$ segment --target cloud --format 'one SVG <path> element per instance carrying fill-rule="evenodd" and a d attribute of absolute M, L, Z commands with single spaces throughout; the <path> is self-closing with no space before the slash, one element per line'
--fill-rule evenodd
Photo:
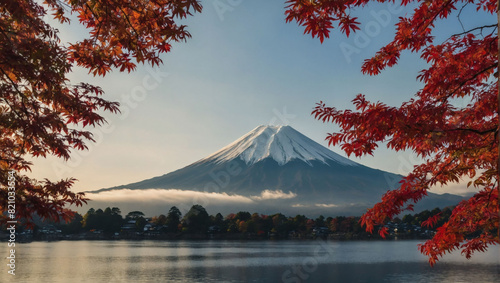
<path fill-rule="evenodd" d="M 251 198 L 255 200 L 263 200 L 282 199 L 290 199 L 294 198 L 298 195 L 292 192 L 285 193 L 281 190 L 277 190 L 273 191 L 269 190 L 265 190 L 261 192 L 260 196 L 252 196 Z"/>
<path fill-rule="evenodd" d="M 332 204 L 316 204 L 314 205 L 318 207 L 327 208 L 338 207 L 338 205 Z"/>
<path fill-rule="evenodd" d="M 293 215 L 302 214 L 315 217 L 321 214 L 325 215 L 325 209 L 330 213 L 334 210 L 342 209 L 343 215 L 360 215 L 361 210 L 354 206 L 339 204 L 335 205 L 327 202 L 323 203 L 315 203 L 302 199 L 296 194 L 292 192 L 284 192 L 280 190 L 267 190 L 261 191 L 257 196 L 248 196 L 233 194 L 174 189 L 150 189 L 140 190 L 123 189 L 119 190 L 105 191 L 100 193 L 92 192 L 85 193 L 91 200 L 88 204 L 81 207 L 71 207 L 83 215 L 92 207 L 104 209 L 106 207 L 119 207 L 124 214 L 130 211 L 142 211 L 148 216 L 153 216 L 163 214 L 167 214 L 170 207 L 176 206 L 184 216 L 194 204 L 202 205 L 206 209 L 209 214 L 213 214 L 220 213 L 224 215 L 241 211 L 257 212 L 270 215 L 278 212 L 288 215 Z M 362 211 L 367 210 L 363 206 Z"/>
<path fill-rule="evenodd" d="M 136 203 L 159 204 L 192 204 L 213 205 L 236 204 L 257 204 L 259 201 L 296 198 L 297 194 L 291 192 L 285 193 L 280 190 L 275 191 L 267 190 L 262 191 L 260 195 L 256 196 L 246 196 L 233 194 L 210 192 L 205 192 L 185 190 L 171 189 L 152 189 L 140 190 L 123 189 L 94 193 L 88 193 L 85 195 L 95 202 L 122 203 Z"/>
<path fill-rule="evenodd" d="M 309 207 L 309 205 L 299 204 L 292 204 L 292 207 L 296 208 Z"/>
<path fill-rule="evenodd" d="M 234 203 L 242 203 L 249 204 L 255 202 L 250 198 L 239 195 L 229 195 L 225 193 L 205 192 L 171 189 L 152 189 L 140 190 L 122 189 L 120 190 L 107 191 L 98 193 L 88 193 L 85 195 L 94 201 L 113 202 L 139 202 L 158 203 L 162 202 L 171 203 L 184 203 L 188 202 L 199 203 L 205 203 L 220 204 L 229 202 Z"/>
<path fill-rule="evenodd" d="M 233 212 L 239 209 L 241 210 L 260 209 L 265 211 L 265 208 L 277 208 L 275 201 L 280 199 L 285 200 L 295 198 L 297 195 L 291 192 L 285 193 L 280 190 L 275 191 L 267 190 L 262 191 L 260 195 L 256 196 L 248 196 L 233 194 L 174 189 L 144 189 L 138 190 L 124 189 L 94 193 L 90 192 L 86 193 L 86 197 L 90 198 L 91 202 L 86 207 L 79 209 L 83 214 L 88 207 L 98 207 L 115 206 L 120 207 L 124 211 L 140 210 L 151 215 L 157 215 L 165 212 L 165 208 L 176 205 L 184 215 L 192 205 L 198 204 L 208 209 L 212 209 L 217 212 Z M 290 204 L 282 204 L 281 210 L 285 209 Z"/>

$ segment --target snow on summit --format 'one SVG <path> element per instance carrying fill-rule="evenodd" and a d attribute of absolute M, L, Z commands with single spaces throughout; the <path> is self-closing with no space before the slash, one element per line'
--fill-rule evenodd
<path fill-rule="evenodd" d="M 218 162 L 229 161 L 239 157 L 249 165 L 254 164 L 262 160 L 270 157 L 276 161 L 279 165 L 283 165 L 294 159 L 302 160 L 310 165 L 313 160 L 327 164 L 327 160 L 333 161 L 343 165 L 356 166 L 356 163 L 335 153 L 305 136 L 289 126 L 259 126 L 234 142 L 215 153 L 202 160 Z"/>

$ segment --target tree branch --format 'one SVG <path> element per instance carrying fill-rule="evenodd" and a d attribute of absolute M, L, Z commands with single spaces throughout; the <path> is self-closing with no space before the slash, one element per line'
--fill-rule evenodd
<path fill-rule="evenodd" d="M 441 102 L 445 103 L 446 100 L 452 96 L 459 90 L 469 81 L 475 78 L 481 74 L 489 70 L 497 67 L 497 64 L 495 64 L 490 66 L 478 72 L 471 77 L 467 79 L 466 79 L 457 87 L 447 95 L 439 100 L 441 100 Z"/>
<path fill-rule="evenodd" d="M 432 130 L 429 132 L 434 133 L 442 133 L 454 131 L 463 131 L 472 132 L 481 135 L 483 135 L 491 133 L 495 133 L 497 130 L 497 128 L 494 128 L 482 131 L 474 129 L 468 128 L 454 128 L 456 129 L 442 130 Z"/>
<path fill-rule="evenodd" d="M 469 3 L 467 3 L 463 5 L 460 10 L 458 16 L 457 14 L 457 18 L 462 28 L 462 31 L 463 29 L 465 33 L 465 29 L 463 24 L 460 18 L 461 14 L 463 10 Z"/>
<path fill-rule="evenodd" d="M 483 29 L 490 28 L 497 28 L 497 25 L 495 24 L 491 24 L 493 25 L 486 25 L 478 27 L 465 31 L 461 33 L 451 35 L 451 37 L 461 36 L 467 34 L 476 30 L 481 30 L 481 33 Z"/>

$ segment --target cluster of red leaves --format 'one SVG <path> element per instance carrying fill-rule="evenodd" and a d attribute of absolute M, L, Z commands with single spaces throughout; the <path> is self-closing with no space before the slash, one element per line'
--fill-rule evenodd
<path fill-rule="evenodd" d="M 83 194 L 69 191 L 75 180 L 71 178 L 53 183 L 49 180 L 37 181 L 21 174 L 33 165 L 25 158 L 52 155 L 68 160 L 72 149 L 86 150 L 86 142 L 94 141 L 91 132 L 83 129 L 102 125 L 105 121 L 98 111 L 118 112 L 118 103 L 106 101 L 102 96 L 103 92 L 99 87 L 84 83 L 74 85 L 66 78 L 74 63 L 87 69 L 95 75 L 104 75 L 113 68 L 130 71 L 136 67 L 129 57 L 140 63 L 160 64 L 159 54 L 170 50 L 170 42 L 184 40 L 189 36 L 184 26 L 176 25 L 174 19 L 187 17 L 192 11 L 201 12 L 201 5 L 196 0 L 160 0 L 150 1 L 94 0 L 88 1 L 72 0 L 64 1 L 54 0 L 38 1 L 31 0 L 5 1 L 1 0 L 0 6 L 0 209 L 3 213 L 7 210 L 9 172 L 15 171 L 16 218 L 30 219 L 34 215 L 55 220 L 68 219 L 72 215 L 67 205 L 81 205 L 87 200 Z M 90 31 L 90 38 L 67 46 L 62 45 L 57 35 L 58 31 L 43 20 L 47 12 L 52 12 L 54 17 L 62 23 L 70 22 L 65 15 L 69 12 L 77 14 L 80 20 Z M 1 213 L 0 224 L 6 221 L 6 215 Z"/>
<path fill-rule="evenodd" d="M 333 30 L 333 22 L 339 21 L 338 22 L 342 32 L 349 36 L 352 30 L 353 32 L 359 29 L 359 23 L 356 17 L 351 17 L 348 10 L 344 8 L 352 3 L 361 1 L 326 1 L 304 0 L 288 0 L 285 14 L 287 22 L 296 21 L 305 28 L 304 34 L 310 34 L 314 37 L 318 37 L 322 43 L 325 38 L 329 38 L 329 33 L 332 28 Z"/>
<path fill-rule="evenodd" d="M 400 18 L 393 41 L 380 49 L 375 56 L 365 61 L 361 72 L 371 75 L 379 74 L 383 69 L 397 64 L 400 55 L 403 50 L 418 51 L 430 67 L 422 71 L 418 77 L 425 85 L 414 98 L 398 107 L 390 107 L 382 103 L 368 102 L 361 93 L 353 101 L 356 110 L 338 110 L 319 102 L 312 113 L 317 119 L 338 124 L 340 132 L 327 135 L 330 146 L 340 144 L 345 153 L 357 156 L 373 153 L 379 143 L 385 142 L 389 148 L 397 151 L 411 150 L 425 160 L 402 180 L 398 189 L 386 193 L 381 200 L 362 217 L 362 224 L 370 231 L 405 210 L 413 210 L 413 204 L 425 197 L 429 188 L 460 181 L 463 176 L 473 179 L 468 185 L 481 189 L 474 197 L 456 207 L 449 222 L 439 229 L 433 239 L 421 246 L 421 251 L 428 256 L 431 265 L 445 252 L 458 248 L 468 257 L 475 251 L 483 251 L 488 245 L 499 242 L 499 236 L 493 232 L 499 230 L 498 175 L 498 80 L 494 77 L 498 64 L 498 37 L 496 25 L 477 27 L 469 31 L 454 35 L 440 44 L 434 44 L 431 34 L 436 19 L 448 17 L 458 4 L 476 4 L 478 10 L 496 13 L 497 0 L 465 1 L 449 0 L 445 1 L 421 1 L 409 18 Z M 347 15 L 350 8 L 367 4 L 370 0 L 358 1 L 310 1 L 290 0 L 287 20 L 295 20 L 306 27 L 306 31 L 320 31 L 312 34 L 322 40 L 328 33 L 333 21 L 339 20 L 342 28 L 342 15 Z M 457 106 L 457 101 L 466 101 L 467 105 Z M 379 232 L 383 236 L 387 235 L 387 230 L 382 228 Z M 429 225 L 438 219 L 430 219 L 425 223 Z M 479 30 L 483 31 L 479 37 L 473 33 Z M 402 1 L 400 5 L 407 5 L 410 1 Z"/>
<path fill-rule="evenodd" d="M 182 19 L 195 12 L 201 12 L 202 7 L 197 0 L 137 0 L 133 1 L 113 0 L 79 0 L 70 2 L 72 12 L 78 14 L 79 21 L 90 30 L 90 38 L 84 40 L 71 45 L 69 49 L 70 60 L 75 61 L 78 65 L 86 68 L 95 75 L 103 76 L 113 68 L 118 68 L 122 71 L 133 71 L 137 66 L 132 62 L 131 57 L 140 64 L 145 62 L 158 66 L 162 61 L 158 55 L 171 50 L 171 42 L 184 41 L 191 36 L 184 25 L 178 25 L 174 20 L 178 18 Z M 57 0 L 51 0 L 56 6 Z"/>
<path fill-rule="evenodd" d="M 499 242 L 497 232 L 499 219 L 498 210 L 499 203 L 498 198 L 498 189 L 486 188 L 470 199 L 462 202 L 454 209 L 449 221 L 442 226 L 438 228 L 434 240 L 429 241 L 419 246 L 421 252 L 429 257 L 430 264 L 434 264 L 445 252 L 450 252 L 456 249 L 461 249 L 463 254 L 469 259 L 475 251 L 484 252 L 488 246 Z M 496 205 L 497 209 L 493 209 Z"/>

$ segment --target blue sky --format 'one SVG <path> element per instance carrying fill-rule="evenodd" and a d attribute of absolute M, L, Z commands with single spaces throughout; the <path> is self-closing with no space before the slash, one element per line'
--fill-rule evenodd
<path fill-rule="evenodd" d="M 348 38 L 337 30 L 322 44 L 308 35 L 294 22 L 285 24 L 284 1 L 203 0 L 204 11 L 183 21 L 193 36 L 185 43 L 175 43 L 172 51 L 162 57 L 164 64 L 159 67 L 141 66 L 131 74 L 115 72 L 103 78 L 89 76 L 86 71 L 75 68 L 71 78 L 74 82 L 89 82 L 103 87 L 106 99 L 122 102 L 122 114 L 116 115 L 105 114 L 109 123 L 106 127 L 93 130 L 98 141 L 86 152 L 74 152 L 72 161 L 66 162 L 53 158 L 34 160 L 33 177 L 55 179 L 74 177 L 80 181 L 73 187 L 75 191 L 94 190 L 139 181 L 173 171 L 209 155 L 258 126 L 264 124 L 287 124 L 325 146 L 326 133 L 335 131 L 335 126 L 315 120 L 310 114 L 316 102 L 323 101 L 340 109 L 352 108 L 350 101 L 359 93 L 363 93 L 371 100 L 397 106 L 411 98 L 421 85 L 416 79 L 417 73 L 427 65 L 416 54 L 404 53 L 398 65 L 374 77 L 361 75 L 361 63 L 393 38 L 397 18 L 411 13 L 411 9 L 377 3 L 352 12 L 362 20 L 361 31 Z M 401 174 L 407 173 L 418 160 L 409 152 L 394 152 L 382 147 L 372 156 L 350 159 L 374 168 Z M 495 17 L 478 17 L 473 6 L 465 9 L 461 18 L 466 28 L 495 22 Z M 73 41 L 86 35 L 75 19 L 70 26 L 60 26 L 62 42 Z M 436 32 L 437 38 L 445 38 L 452 33 L 462 31 L 456 16 L 452 16 Z M 338 147 L 329 148 L 345 156 Z"/>

